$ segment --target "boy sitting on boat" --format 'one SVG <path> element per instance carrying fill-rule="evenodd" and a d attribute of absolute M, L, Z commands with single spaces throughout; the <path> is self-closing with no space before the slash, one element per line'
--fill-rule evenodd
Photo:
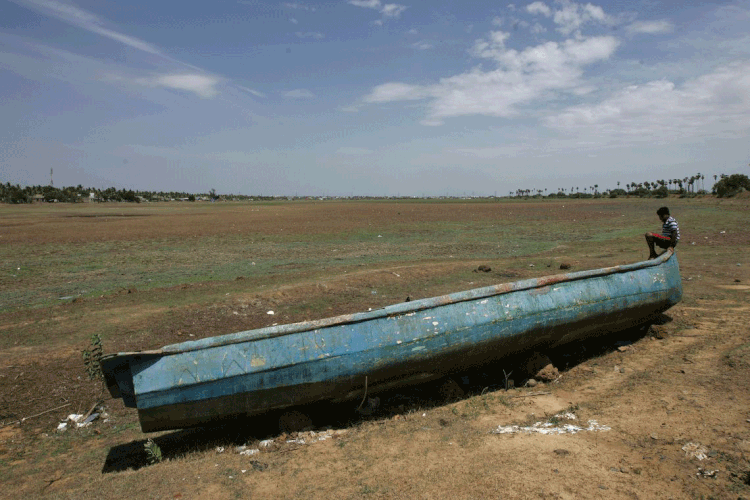
<path fill-rule="evenodd" d="M 680 238 L 678 223 L 670 214 L 668 207 L 662 207 L 657 210 L 657 214 L 662 223 L 662 234 L 648 232 L 645 236 L 650 252 L 649 259 L 653 259 L 658 256 L 655 250 L 655 245 L 662 249 L 674 249 Z"/>

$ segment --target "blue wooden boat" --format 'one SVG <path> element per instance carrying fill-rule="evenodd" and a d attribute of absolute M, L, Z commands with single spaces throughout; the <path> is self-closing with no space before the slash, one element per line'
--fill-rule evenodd
<path fill-rule="evenodd" d="M 324 400 L 339 401 L 361 397 L 366 390 L 371 394 L 381 389 L 413 383 L 437 375 L 463 370 L 525 349 L 552 349 L 562 344 L 627 328 L 649 320 L 681 300 L 682 288 L 677 259 L 671 250 L 656 259 L 622 266 L 562 274 L 475 289 L 443 296 L 396 304 L 378 310 L 306 322 L 264 328 L 166 346 L 156 351 L 128 352 L 105 356 L 101 363 L 110 394 L 123 399 L 126 406 L 137 408 L 143 432 L 201 426 L 223 417 L 254 414 Z"/>

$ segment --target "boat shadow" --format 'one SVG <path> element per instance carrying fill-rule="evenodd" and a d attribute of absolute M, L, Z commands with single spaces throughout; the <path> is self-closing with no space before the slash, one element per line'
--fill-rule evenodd
<path fill-rule="evenodd" d="M 489 392 L 504 391 L 514 385 L 518 387 L 525 385 L 534 375 L 530 370 L 529 360 L 541 353 L 562 374 L 584 362 L 607 354 L 646 337 L 652 325 L 663 325 L 672 321 L 668 315 L 661 314 L 649 322 L 611 334 L 595 336 L 547 351 L 538 346 L 532 351 L 518 352 L 486 364 L 416 385 L 366 395 L 361 399 L 339 403 L 321 402 L 250 417 L 223 418 L 210 425 L 160 434 L 150 439 L 137 440 L 111 447 L 102 469 L 102 473 L 136 470 L 150 465 L 156 461 L 152 450 L 159 450 L 161 460 L 174 459 L 197 452 L 219 449 L 232 449 L 263 440 L 280 440 L 297 430 L 347 429 L 367 420 L 392 418 L 409 412 L 422 411 Z M 301 415 L 300 429 L 295 429 L 284 423 L 284 418 L 291 414 Z"/>

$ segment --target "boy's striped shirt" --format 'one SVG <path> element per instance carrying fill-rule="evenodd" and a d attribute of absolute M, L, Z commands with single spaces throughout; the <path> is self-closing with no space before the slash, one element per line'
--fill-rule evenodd
<path fill-rule="evenodd" d="M 674 218 L 670 216 L 664 223 L 662 229 L 662 235 L 667 238 L 671 238 L 673 232 L 676 233 L 676 240 L 679 241 L 680 239 L 680 235 L 679 228 L 677 222 Z"/>

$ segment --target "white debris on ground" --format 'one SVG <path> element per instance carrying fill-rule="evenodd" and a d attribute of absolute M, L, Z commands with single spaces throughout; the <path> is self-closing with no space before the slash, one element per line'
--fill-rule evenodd
<path fill-rule="evenodd" d="M 261 453 L 261 449 L 275 448 L 276 445 L 289 444 L 293 444 L 304 445 L 335 438 L 348 432 L 346 429 L 334 430 L 328 430 L 322 431 L 309 431 L 293 433 L 290 435 L 283 435 L 274 439 L 261 440 L 257 445 L 258 449 L 247 445 L 243 445 L 234 447 L 234 451 L 240 455 L 251 456 Z M 225 447 L 219 446 L 214 450 L 218 453 L 222 453 L 226 451 Z"/>
<path fill-rule="evenodd" d="M 696 473 L 698 477 L 701 477 L 716 478 L 717 474 L 720 471 L 716 470 L 707 470 L 699 467 L 698 472 Z"/>
<path fill-rule="evenodd" d="M 317 432 L 313 431 L 303 432 L 299 432 L 295 438 L 284 441 L 290 444 L 309 444 L 320 441 L 323 441 L 340 435 L 346 433 L 345 428 L 340 430 L 329 430 Z"/>
<path fill-rule="evenodd" d="M 595 420 L 589 420 L 587 428 L 570 424 L 556 425 L 551 422 L 538 422 L 530 426 L 521 426 L 515 425 L 505 426 L 501 426 L 490 432 L 496 434 L 506 434 L 525 433 L 529 434 L 534 433 L 551 435 L 566 434 L 573 434 L 584 431 L 607 431 L 612 429 L 610 427 L 598 424 Z M 576 420 L 575 414 L 567 413 L 558 414 L 552 417 L 552 420 Z"/>
<path fill-rule="evenodd" d="M 92 413 L 87 416 L 82 414 L 71 414 L 62 422 L 58 424 L 57 431 L 63 432 L 67 430 L 68 427 L 78 428 L 90 426 L 96 419 L 102 418 L 103 423 L 107 421 L 108 414 L 101 410 L 97 412 Z"/>
<path fill-rule="evenodd" d="M 691 458 L 695 458 L 699 460 L 703 460 L 707 458 L 708 452 L 706 448 L 702 445 L 698 443 L 694 443 L 690 442 L 685 444 L 682 448 L 683 451 L 685 451 L 686 455 Z"/>

